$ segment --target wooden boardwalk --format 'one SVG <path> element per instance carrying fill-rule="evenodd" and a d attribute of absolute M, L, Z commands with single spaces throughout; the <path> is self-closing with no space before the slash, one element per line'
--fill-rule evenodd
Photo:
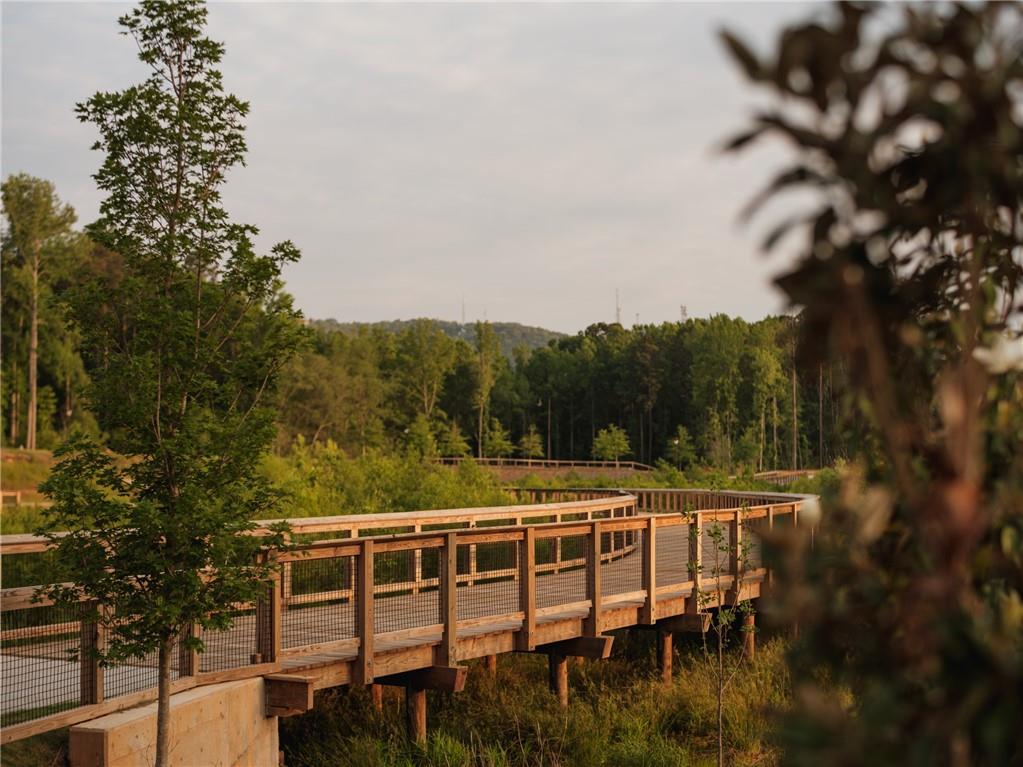
<path fill-rule="evenodd" d="M 632 626 L 669 627 L 682 616 L 698 617 L 721 602 L 757 598 L 769 575 L 760 562 L 759 538 L 765 530 L 796 525 L 802 496 L 638 490 L 630 491 L 537 491 L 528 499 L 548 502 L 486 509 L 291 521 L 296 536 L 329 533 L 346 537 L 306 543 L 280 557 L 283 572 L 265 601 L 239 609 L 231 630 L 201 635 L 207 647 L 203 655 L 178 654 L 174 686 L 179 690 L 230 679 L 266 675 L 289 696 L 294 688 L 376 683 L 424 686 L 427 671 L 458 669 L 461 661 L 513 651 L 549 652 L 558 657 L 599 647 L 605 631 Z M 101 637 L 93 628 L 30 600 L 27 589 L 4 589 L 0 658 L 2 742 L 82 721 L 152 699 L 156 681 L 155 656 L 101 669 L 90 661 L 68 660 L 68 651 L 80 651 Z M 27 541 L 2 541 L 18 553 L 32 554 Z M 297 713 L 302 707 L 270 704 L 273 714 Z M 378 529 L 400 530 L 391 535 L 360 536 Z M 704 508 L 688 512 L 678 510 L 698 504 Z"/>

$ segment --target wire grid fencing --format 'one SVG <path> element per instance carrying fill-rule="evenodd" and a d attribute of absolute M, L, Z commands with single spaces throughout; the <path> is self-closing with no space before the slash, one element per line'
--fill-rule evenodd
<path fill-rule="evenodd" d="M 104 666 L 104 697 L 110 699 L 157 687 L 159 680 L 159 654 L 157 649 L 144 655 Z M 172 647 L 170 661 L 172 682 L 181 677 L 179 642 L 175 639 Z"/>
<path fill-rule="evenodd" d="M 611 596 L 639 591 L 642 587 L 642 562 L 643 538 L 647 532 L 641 529 L 602 534 L 601 592 L 603 596 Z"/>
<path fill-rule="evenodd" d="M 230 612 L 232 624 L 228 629 L 223 630 L 201 629 L 199 635 L 205 648 L 199 656 L 199 667 L 201 672 L 219 671 L 244 666 L 256 661 L 265 660 L 257 657 L 260 647 L 268 647 L 270 643 L 268 634 L 273 629 L 264 622 L 258 621 L 255 606 L 242 609 L 237 609 Z M 259 633 L 263 633 L 261 643 Z"/>
<path fill-rule="evenodd" d="M 286 649 L 349 639 L 357 635 L 356 608 L 358 556 L 344 556 L 294 560 L 284 564 L 281 579 L 281 648 Z"/>
<path fill-rule="evenodd" d="M 81 644 L 81 618 L 84 610 L 82 606 L 40 606 L 4 611 L 0 616 L 0 692 L 0 726 L 5 727 L 76 707 L 82 703 L 81 665 L 77 657 Z"/>
<path fill-rule="evenodd" d="M 458 544 L 457 551 L 459 563 L 464 557 L 468 566 L 465 573 L 459 568 L 459 581 L 456 592 L 457 620 L 467 620 L 507 614 L 519 610 L 519 598 L 516 568 L 518 540 L 509 540 L 475 544 Z"/>
<path fill-rule="evenodd" d="M 745 544 L 745 551 L 744 568 L 748 570 L 760 568 L 766 566 L 763 554 L 763 534 L 768 530 L 768 519 L 766 515 L 753 518 L 743 518 L 743 540 Z"/>
<path fill-rule="evenodd" d="M 443 623 L 442 603 L 440 599 L 442 547 L 428 547 L 374 553 L 374 633 L 384 633 L 431 626 Z"/>
<path fill-rule="evenodd" d="M 675 525 L 657 527 L 656 532 L 655 561 L 656 583 L 657 587 L 679 584 L 692 580 L 692 575 L 689 570 L 689 547 L 690 523 L 684 523 Z"/>
<path fill-rule="evenodd" d="M 729 575 L 731 571 L 731 556 L 733 543 L 731 532 L 731 523 L 726 520 L 705 519 L 702 526 L 701 555 L 701 578 L 710 579 Z"/>
<path fill-rule="evenodd" d="M 536 540 L 534 553 L 536 560 L 536 607 L 540 609 L 579 602 L 586 599 L 587 545 L 589 536 L 585 534 L 545 537 Z M 557 558 L 560 552 L 560 562 Z"/>

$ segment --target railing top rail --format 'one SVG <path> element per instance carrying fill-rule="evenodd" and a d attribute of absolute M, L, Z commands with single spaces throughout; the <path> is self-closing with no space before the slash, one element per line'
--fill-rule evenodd
<path fill-rule="evenodd" d="M 653 466 L 632 460 L 612 461 L 580 460 L 508 458 L 445 457 L 432 459 L 437 463 L 447 465 L 452 465 L 470 461 L 480 465 L 534 468 L 555 468 L 566 467 L 589 468 L 625 469 L 641 471 L 653 471 Z"/>

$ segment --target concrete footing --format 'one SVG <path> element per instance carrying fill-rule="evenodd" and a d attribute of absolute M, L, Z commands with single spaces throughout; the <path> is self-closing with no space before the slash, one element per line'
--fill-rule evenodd
<path fill-rule="evenodd" d="M 173 695 L 171 701 L 170 767 L 195 767 L 199 765 L 225 767 L 265 767 L 279 764 L 278 717 L 266 717 L 264 681 L 261 677 L 206 686 Z M 69 756 L 71 767 L 150 767 L 155 760 L 157 703 L 152 703 L 102 717 L 70 728 Z"/>

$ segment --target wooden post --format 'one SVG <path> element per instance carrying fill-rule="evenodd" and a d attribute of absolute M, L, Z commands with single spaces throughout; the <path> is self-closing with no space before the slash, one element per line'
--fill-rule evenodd
<path fill-rule="evenodd" d="M 250 659 L 254 663 L 275 663 L 280 657 L 282 642 L 282 572 L 278 570 L 271 575 L 270 583 L 263 598 L 256 602 L 256 622 L 257 630 L 255 655 Z M 269 552 L 266 556 L 273 558 L 273 552 Z"/>
<path fill-rule="evenodd" d="M 374 661 L 374 555 L 373 540 L 367 539 L 361 542 L 361 549 L 358 556 L 357 609 L 359 640 L 358 655 L 353 667 L 353 676 L 356 684 L 370 684 L 374 677 L 373 659 Z"/>
<path fill-rule="evenodd" d="M 662 682 L 667 685 L 671 685 L 672 679 L 673 649 L 673 633 L 665 631 L 657 631 L 657 647 L 658 667 Z"/>
<path fill-rule="evenodd" d="M 200 671 L 200 661 L 199 654 L 195 649 L 190 650 L 186 647 L 183 640 L 190 638 L 198 638 L 199 634 L 199 626 L 196 624 L 191 624 L 182 630 L 178 645 L 179 653 L 178 666 L 179 664 L 179 676 L 196 676 Z"/>
<path fill-rule="evenodd" d="M 601 520 L 594 520 L 591 524 L 591 532 L 589 537 L 587 555 L 587 597 L 591 603 L 591 610 L 584 623 L 584 633 L 589 636 L 598 636 L 601 630 L 600 617 L 602 606 L 601 561 Z"/>
<path fill-rule="evenodd" d="M 477 544 L 470 544 L 468 548 L 469 567 L 468 582 L 469 587 L 473 585 L 475 581 L 477 573 Z M 471 528 L 475 528 L 475 522 L 470 520 L 467 527 Z"/>
<path fill-rule="evenodd" d="M 536 582 L 535 559 L 535 528 L 527 527 L 524 531 L 524 536 L 520 544 L 518 575 L 519 585 L 519 602 L 520 608 L 524 614 L 522 627 L 516 638 L 517 649 L 521 651 L 529 651 L 535 649 L 536 615 Z"/>
<path fill-rule="evenodd" d="M 729 571 L 733 579 L 731 592 L 726 597 L 731 604 L 738 604 L 742 594 L 742 571 L 744 567 L 743 556 L 743 530 L 742 517 L 743 509 L 735 509 L 733 517 L 729 524 L 730 529 L 729 564 Z"/>
<path fill-rule="evenodd" d="M 769 534 L 768 537 L 770 538 L 774 528 L 774 521 L 775 507 L 772 505 L 767 508 L 767 521 Z M 766 575 L 766 583 L 769 590 L 773 584 L 773 568 L 768 568 Z M 763 557 L 763 546 L 762 548 L 762 559 Z"/>
<path fill-rule="evenodd" d="M 445 537 L 445 543 L 442 550 L 441 595 L 442 614 L 444 626 L 442 640 L 439 651 L 438 665 L 451 666 L 455 664 L 457 652 L 457 532 L 448 532 Z"/>
<path fill-rule="evenodd" d="M 744 652 L 751 660 L 755 655 L 755 614 L 751 612 L 744 616 Z"/>
<path fill-rule="evenodd" d="M 497 668 L 498 662 L 496 653 L 484 657 L 484 665 L 486 670 L 491 677 L 496 677 L 497 673 Z"/>
<path fill-rule="evenodd" d="M 569 693 L 568 670 L 568 660 L 567 656 L 552 653 L 548 655 L 549 665 L 549 683 L 551 691 L 555 694 L 560 704 L 563 708 L 568 706 Z"/>
<path fill-rule="evenodd" d="M 425 744 L 427 737 L 427 707 L 426 690 L 411 686 L 406 686 L 406 713 L 409 738 L 418 744 Z"/>
<path fill-rule="evenodd" d="M 690 522 L 689 549 L 689 561 L 690 577 L 693 582 L 692 592 L 686 604 L 686 612 L 695 614 L 701 612 L 700 598 L 702 575 L 702 548 L 703 526 L 702 516 L 698 513 L 694 513 Z"/>
<path fill-rule="evenodd" d="M 414 561 L 414 582 L 412 590 L 412 594 L 418 594 L 420 589 L 420 584 L 422 580 L 422 548 L 416 548 L 413 555 Z M 414 533 L 420 533 L 423 527 L 417 523 L 413 528 Z"/>
<path fill-rule="evenodd" d="M 383 686 L 378 684 L 371 684 L 370 688 L 373 706 L 378 711 L 383 711 Z"/>
<path fill-rule="evenodd" d="M 104 670 L 94 652 L 103 649 L 104 632 L 96 621 L 80 620 L 79 650 L 80 668 L 80 694 L 82 704 L 92 704 L 104 702 Z"/>
<path fill-rule="evenodd" d="M 647 525 L 644 531 L 642 561 L 642 587 L 647 593 L 639 621 L 644 624 L 653 624 L 656 620 L 657 609 L 656 550 L 655 534 L 656 528 L 656 517 L 650 517 L 647 521 Z"/>

